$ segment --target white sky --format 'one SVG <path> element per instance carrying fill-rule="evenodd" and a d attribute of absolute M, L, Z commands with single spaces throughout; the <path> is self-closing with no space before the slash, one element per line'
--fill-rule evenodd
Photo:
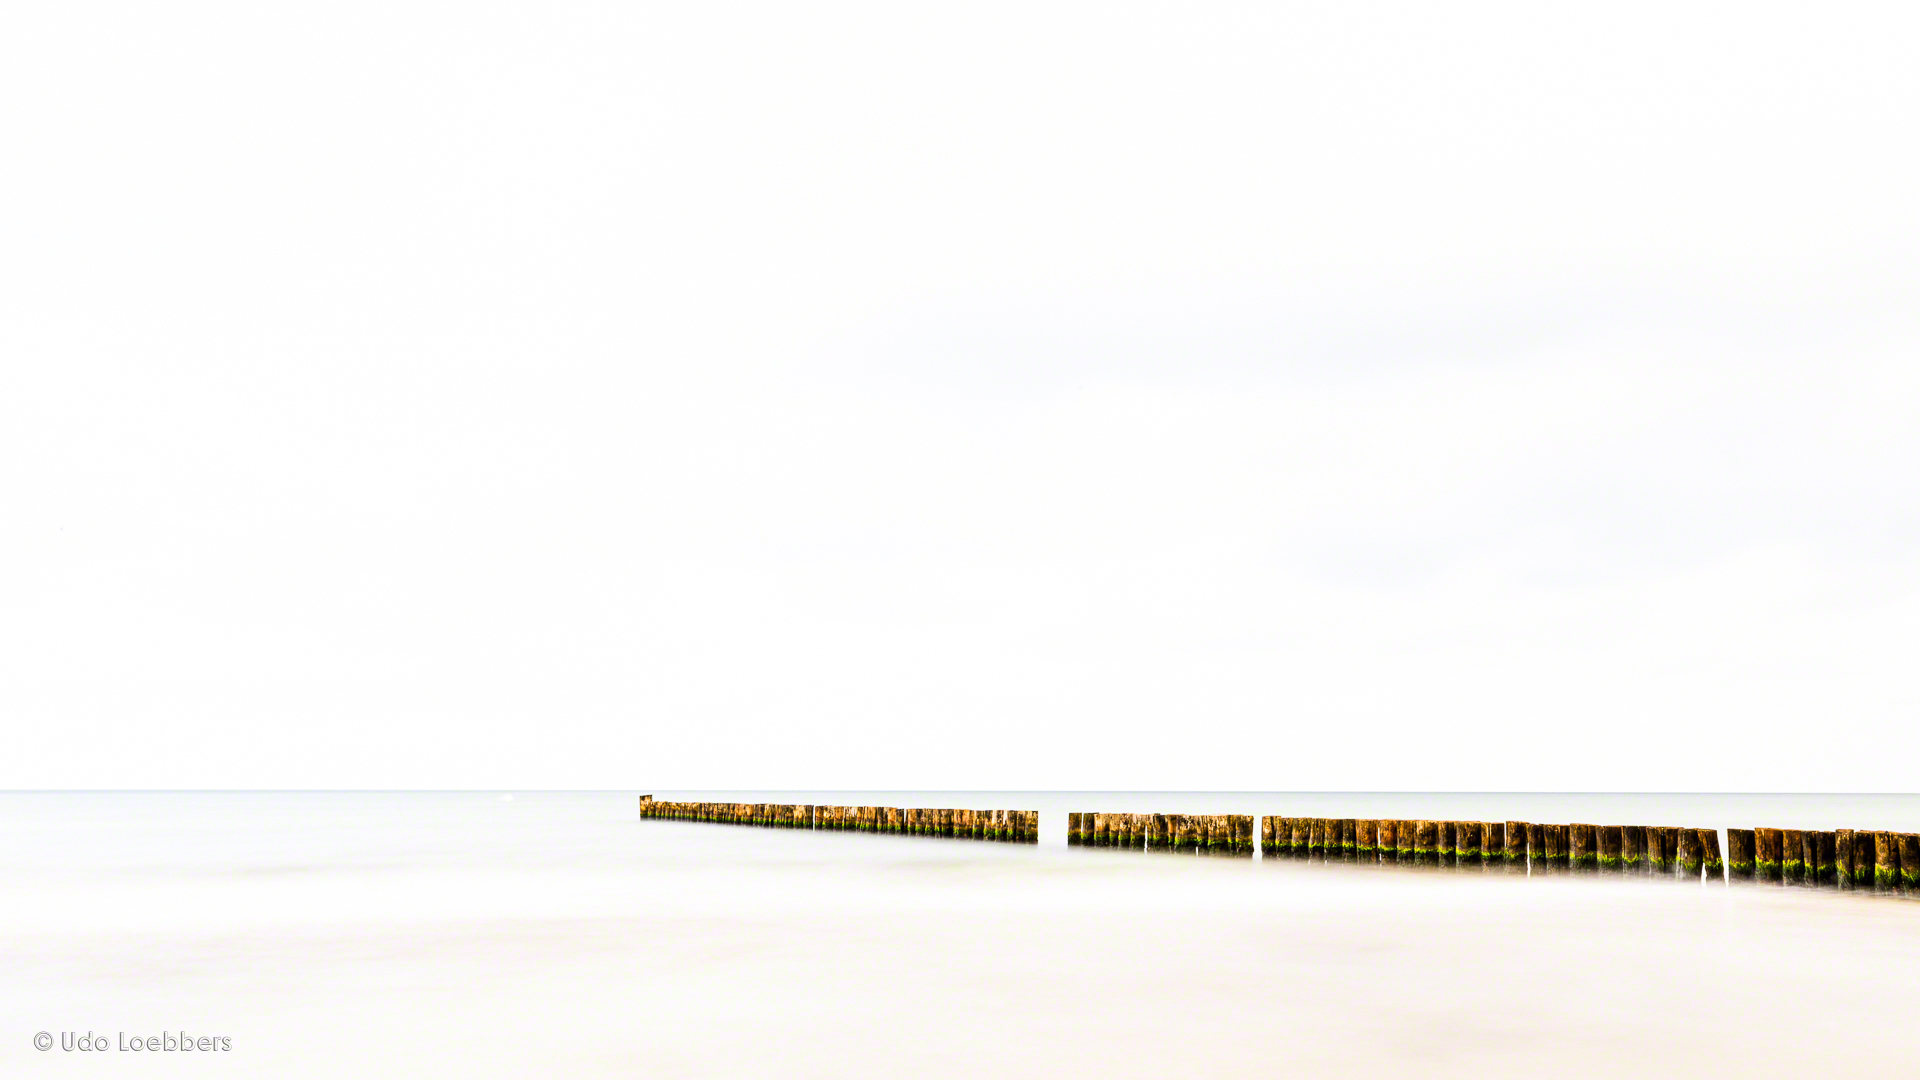
<path fill-rule="evenodd" d="M 1324 789 L 1915 790 L 1920 751 L 1920 198 L 1920 44 L 1911 7 L 1618 5 L 1577 16 L 1535 5 L 1081 5 L 407 4 L 15 4 L 0 17 L 0 787 L 760 786 Z"/>

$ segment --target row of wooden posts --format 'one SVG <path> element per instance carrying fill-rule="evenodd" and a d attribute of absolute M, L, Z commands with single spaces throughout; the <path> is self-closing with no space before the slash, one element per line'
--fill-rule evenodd
<path fill-rule="evenodd" d="M 1039 811 L 779 804 L 654 801 L 650 795 L 639 797 L 640 818 L 720 823 L 777 828 L 885 833 L 1028 844 L 1038 844 Z"/>
<path fill-rule="evenodd" d="M 1813 831 L 1770 829 L 1729 829 L 1724 860 L 1718 829 L 1678 827 L 1383 819 L 1334 819 L 1264 816 L 1260 820 L 1260 849 L 1270 858 L 1334 859 L 1369 863 L 1500 866 L 1539 873 L 1584 871 L 1796 883 L 1844 888 L 1920 888 L 1920 834 L 1857 830 Z M 1068 814 L 1068 845 L 1251 857 L 1254 817 L 1234 815 L 1176 815 L 1084 812 Z"/>
<path fill-rule="evenodd" d="M 1808 831 L 1762 828 L 1728 830 L 1729 875 L 1736 878 L 1830 886 L 1841 888 L 1920 889 L 1920 834 L 1861 830 Z"/>
<path fill-rule="evenodd" d="M 1068 813 L 1068 842 L 1070 846 L 1090 846 L 1242 857 L 1251 857 L 1254 852 L 1253 829 L 1254 817 L 1242 815 L 1179 815 L 1104 813 Z"/>

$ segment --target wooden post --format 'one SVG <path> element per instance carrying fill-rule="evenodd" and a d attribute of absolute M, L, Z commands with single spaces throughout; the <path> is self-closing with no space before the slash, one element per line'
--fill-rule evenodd
<path fill-rule="evenodd" d="M 1505 823 L 1505 840 L 1504 853 L 1506 866 L 1509 872 L 1524 873 L 1527 868 L 1529 839 L 1532 827 L 1529 822 L 1509 821 Z"/>
<path fill-rule="evenodd" d="M 1377 819 L 1357 819 L 1355 835 L 1355 855 L 1358 861 L 1364 863 L 1376 861 L 1377 856 L 1377 833 L 1378 823 Z"/>
<path fill-rule="evenodd" d="M 1596 827 L 1590 824 L 1575 823 L 1569 826 L 1571 837 L 1571 868 L 1579 873 L 1592 872 L 1598 870 L 1598 855 L 1596 841 Z"/>
<path fill-rule="evenodd" d="M 1082 841 L 1081 826 L 1082 814 L 1078 812 L 1070 812 L 1068 816 L 1068 846 L 1081 846 Z"/>
<path fill-rule="evenodd" d="M 1623 872 L 1632 875 L 1644 874 L 1646 870 L 1647 831 L 1645 826 L 1623 826 L 1621 859 Z"/>
<path fill-rule="evenodd" d="M 1781 881 L 1783 872 L 1783 834 L 1781 830 L 1769 828 L 1755 828 L 1755 878 L 1760 881 L 1773 882 Z"/>
<path fill-rule="evenodd" d="M 1874 883 L 1877 855 L 1873 832 L 1865 830 L 1855 830 L 1854 835 L 1854 881 L 1856 888 L 1871 889 Z"/>
<path fill-rule="evenodd" d="M 1483 823 L 1476 821 L 1458 822 L 1456 832 L 1456 855 L 1458 863 L 1464 866 L 1479 866 L 1483 848 Z"/>
<path fill-rule="evenodd" d="M 1678 843 L 1681 878 L 1698 882 L 1701 876 L 1704 859 L 1699 840 L 1699 830 L 1688 828 L 1679 829 Z"/>
<path fill-rule="evenodd" d="M 1397 862 L 1401 865 L 1413 865 L 1417 863 L 1416 849 L 1417 833 L 1417 821 L 1401 819 L 1396 822 Z"/>
<path fill-rule="evenodd" d="M 1340 819 L 1339 855 L 1347 861 L 1352 861 L 1355 855 L 1357 846 L 1357 819 Z"/>
<path fill-rule="evenodd" d="M 1445 866 L 1453 865 L 1457 852 L 1458 823 L 1453 821 L 1437 821 L 1436 826 L 1436 859 L 1439 864 Z"/>
<path fill-rule="evenodd" d="M 1880 831 L 1874 833 L 1875 857 L 1875 888 L 1884 892 L 1897 889 L 1900 882 L 1901 866 L 1896 835 L 1890 832 Z"/>
<path fill-rule="evenodd" d="M 1598 852 L 1598 865 L 1601 872 L 1611 874 L 1623 871 L 1624 830 L 1622 826 L 1599 826 L 1597 830 Z"/>
<path fill-rule="evenodd" d="M 1570 824 L 1555 825 L 1554 859 L 1556 872 L 1567 873 L 1571 868 L 1571 849 Z"/>
<path fill-rule="evenodd" d="M 1391 863 L 1398 861 L 1399 833 L 1400 821 L 1390 819 L 1377 821 L 1377 848 L 1380 862 Z"/>
<path fill-rule="evenodd" d="M 1833 885 L 1836 876 L 1835 855 L 1835 834 L 1831 831 L 1820 831 L 1812 834 L 1815 850 L 1814 878 L 1819 885 Z"/>
<path fill-rule="evenodd" d="M 1309 845 L 1308 849 L 1310 857 L 1325 858 L 1327 846 L 1327 819 L 1314 818 L 1309 820 Z"/>
<path fill-rule="evenodd" d="M 1430 864 L 1437 861 L 1439 853 L 1439 822 L 1431 820 L 1418 820 L 1415 825 L 1415 844 L 1414 849 L 1416 861 L 1421 864 Z"/>
<path fill-rule="evenodd" d="M 1719 830 L 1709 829 L 1696 829 L 1701 853 L 1701 860 L 1704 877 L 1708 882 L 1725 881 L 1725 868 L 1719 838 Z"/>
<path fill-rule="evenodd" d="M 1781 830 L 1780 874 L 1783 881 L 1787 883 L 1797 883 L 1804 880 L 1806 869 L 1804 859 L 1804 831 L 1795 829 Z"/>
<path fill-rule="evenodd" d="M 1752 880 L 1755 875 L 1755 853 L 1756 835 L 1755 830 L 1729 828 L 1727 849 L 1728 859 L 1728 877 L 1732 880 Z"/>
<path fill-rule="evenodd" d="M 1849 890 L 1854 889 L 1854 870 L 1855 866 L 1854 851 L 1854 831 L 1849 829 L 1839 829 L 1834 832 L 1834 883 L 1838 889 Z"/>
<path fill-rule="evenodd" d="M 1920 834 L 1903 833 L 1895 835 L 1900 874 L 1900 883 L 1905 891 L 1910 893 L 1920 888 Z"/>

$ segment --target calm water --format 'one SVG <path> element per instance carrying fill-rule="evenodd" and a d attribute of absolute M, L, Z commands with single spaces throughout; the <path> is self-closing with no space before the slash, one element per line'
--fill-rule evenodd
<path fill-rule="evenodd" d="M 1904 1073 L 1920 1053 L 1910 1020 L 1920 994 L 1920 902 L 1778 887 L 1719 887 L 1618 879 L 1550 879 L 1139 855 L 1064 847 L 1070 809 L 1920 830 L 1920 796 L 702 792 L 657 791 L 664 798 L 1042 810 L 1040 847 L 638 821 L 633 793 L 0 794 L 0 1074 L 19 1075 L 425 1076 L 627 1075 L 714 1076 L 1342 1076 L 1381 1071 L 1412 1076 L 1701 1075 L 1814 1068 Z M 34 1033 L 227 1035 L 232 1050 L 208 1054 L 35 1051 Z"/>

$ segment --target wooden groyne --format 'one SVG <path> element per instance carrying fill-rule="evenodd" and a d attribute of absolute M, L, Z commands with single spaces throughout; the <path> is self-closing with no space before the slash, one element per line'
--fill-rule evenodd
<path fill-rule="evenodd" d="M 1249 857 L 1257 851 L 1265 858 L 1377 865 L 1439 866 L 1540 875 L 1578 875 L 1660 878 L 1709 882 L 1753 880 L 1920 895 L 1920 834 L 1846 830 L 1728 829 L 1724 850 L 1718 829 L 1693 827 L 1387 819 L 1337 819 L 1268 815 L 1258 817 L 1256 848 L 1254 818 L 1242 816 L 1080 812 L 1067 814 L 1069 846 Z"/>
<path fill-rule="evenodd" d="M 1236 815 L 1199 815 L 1074 812 L 1068 814 L 1068 846 L 1079 846 L 1251 858 L 1256 851 L 1253 816 Z"/>
<path fill-rule="evenodd" d="M 1920 890 L 1920 834 L 1846 829 L 1829 830 L 1728 829 L 1728 878 L 1771 884 L 1794 884 L 1850 890 L 1870 890 L 1885 893 Z"/>
<path fill-rule="evenodd" d="M 848 831 L 936 837 L 1010 843 L 1038 844 L 1039 811 L 899 807 L 655 801 L 651 796 L 640 796 L 639 814 L 642 820 L 669 820 L 825 831 Z"/>

